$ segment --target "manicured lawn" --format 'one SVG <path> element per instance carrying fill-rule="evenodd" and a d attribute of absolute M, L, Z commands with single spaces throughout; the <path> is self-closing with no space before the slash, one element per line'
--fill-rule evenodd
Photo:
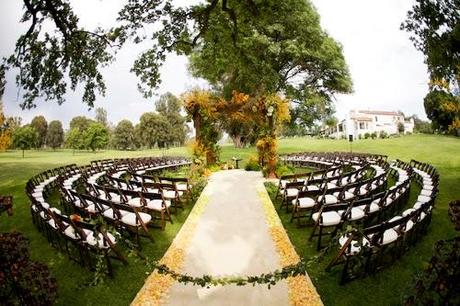
<path fill-rule="evenodd" d="M 436 240 L 452 237 L 455 233 L 447 215 L 447 205 L 450 200 L 460 198 L 460 139 L 456 138 L 427 135 L 414 135 L 404 137 L 379 140 L 361 140 L 353 143 L 353 151 L 387 154 L 392 159 L 398 158 L 409 162 L 411 158 L 431 163 L 438 169 L 441 179 L 440 191 L 428 235 L 398 262 L 374 276 L 361 280 L 354 281 L 344 286 L 338 286 L 338 272 L 324 273 L 323 264 L 310 267 L 309 272 L 326 305 L 392 305 L 400 304 L 401 298 L 415 271 L 421 269 L 430 257 L 433 244 Z M 95 153 L 78 152 L 74 155 L 71 151 L 34 151 L 26 152 L 26 158 L 22 160 L 20 151 L 0 153 L 0 194 L 13 194 L 15 216 L 9 218 L 4 213 L 0 218 L 0 231 L 18 230 L 24 233 L 30 240 L 33 259 L 42 261 L 50 266 L 53 276 L 57 278 L 59 287 L 59 296 L 58 305 L 127 305 L 141 287 L 146 276 L 145 264 L 130 257 L 130 266 L 115 265 L 115 278 L 95 287 L 80 286 L 91 279 L 92 273 L 72 262 L 48 245 L 46 238 L 36 230 L 32 223 L 29 211 L 29 204 L 24 192 L 25 182 L 33 175 L 43 170 L 70 163 L 85 164 L 94 159 L 160 155 L 188 155 L 187 148 L 175 148 L 162 151 L 157 150 L 128 152 L 114 151 L 107 151 Z M 350 144 L 344 140 L 319 140 L 306 138 L 281 139 L 279 147 L 281 153 L 309 151 L 350 151 Z M 156 239 L 154 243 L 144 240 L 144 253 L 153 258 L 160 258 L 169 245 L 188 214 L 189 208 L 175 217 L 176 222 L 172 225 L 168 224 L 165 232 L 153 228 L 153 233 Z M 289 235 L 299 254 L 307 259 L 317 254 L 312 243 L 307 242 L 309 231 L 308 227 L 299 229 L 286 222 L 288 216 L 284 213 L 280 213 Z M 230 145 L 223 145 L 220 160 L 227 161 L 234 157 L 245 159 L 256 154 L 255 148 L 235 149 Z"/>

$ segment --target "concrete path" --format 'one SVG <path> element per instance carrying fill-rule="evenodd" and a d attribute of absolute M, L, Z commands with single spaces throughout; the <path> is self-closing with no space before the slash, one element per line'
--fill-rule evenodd
<path fill-rule="evenodd" d="M 261 203 L 257 193 L 257 185 L 263 183 L 263 178 L 259 172 L 248 172 L 241 170 L 221 171 L 213 174 L 206 188 L 209 198 L 209 202 L 201 217 L 186 254 L 183 272 L 191 275 L 198 276 L 205 274 L 216 276 L 241 275 L 257 275 L 281 268 L 274 244 L 269 233 Z M 283 281 L 269 289 L 265 286 L 249 286 L 241 287 L 235 286 L 213 287 L 209 289 L 176 283 L 171 288 L 168 301 L 170 305 L 288 305 L 287 283 Z"/>
<path fill-rule="evenodd" d="M 242 170 L 230 170 L 213 173 L 208 184 L 170 247 L 160 262 L 167 265 L 177 272 L 199 277 L 209 275 L 217 277 L 258 275 L 271 272 L 285 265 L 295 264 L 300 260 L 287 235 L 263 185 L 264 180 L 260 172 L 249 172 Z M 308 276 L 299 276 L 281 281 L 269 289 L 264 285 L 233 286 L 233 285 L 205 288 L 177 283 L 170 277 L 154 272 L 147 278 L 143 287 L 132 302 L 131 306 L 174 305 L 290 305 L 322 305 L 321 299 Z"/>

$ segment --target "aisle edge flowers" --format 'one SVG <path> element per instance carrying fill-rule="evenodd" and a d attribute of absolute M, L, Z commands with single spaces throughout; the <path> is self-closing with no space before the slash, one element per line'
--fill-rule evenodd
<path fill-rule="evenodd" d="M 272 202 L 262 182 L 257 188 L 257 192 L 262 204 L 270 235 L 274 243 L 276 251 L 279 256 L 281 266 L 287 266 L 296 264 L 301 260 L 291 243 Z M 288 278 L 287 280 L 289 300 L 290 304 L 295 306 L 306 305 L 323 305 L 323 304 L 317 291 L 307 274 Z"/>

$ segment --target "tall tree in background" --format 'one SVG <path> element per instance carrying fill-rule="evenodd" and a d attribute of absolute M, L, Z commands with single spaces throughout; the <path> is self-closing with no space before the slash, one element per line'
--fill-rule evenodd
<path fill-rule="evenodd" d="M 63 129 L 62 124 L 59 120 L 54 120 L 49 123 L 46 140 L 47 147 L 48 146 L 54 149 L 61 147 L 64 141 L 64 133 Z"/>
<path fill-rule="evenodd" d="M 448 132 L 460 136 L 460 99 L 459 95 L 460 89 L 460 0 L 416 0 L 416 3 L 408 13 L 406 21 L 401 24 L 401 28 L 413 34 L 411 39 L 418 50 L 424 53 L 430 76 L 430 92 L 424 99 L 425 110 L 428 116 L 432 121 L 434 129 L 438 129 L 443 132 Z"/>
<path fill-rule="evenodd" d="M 166 119 L 171 126 L 170 137 L 168 145 L 183 145 L 185 141 L 186 136 L 185 117 L 181 115 L 182 105 L 181 101 L 175 96 L 168 92 L 165 94 L 161 95 L 159 99 L 155 102 L 156 111 Z"/>
<path fill-rule="evenodd" d="M 435 90 L 430 91 L 424 99 L 424 105 L 427 116 L 432 121 L 432 125 L 434 129 L 443 132 L 453 131 L 453 124 L 455 124 L 456 117 L 460 112 L 460 105 L 458 97 L 453 96 L 452 94 L 444 90 L 435 89 Z M 456 128 L 460 128 L 460 124 L 459 126 Z"/>
<path fill-rule="evenodd" d="M 37 133 L 37 139 L 36 144 L 37 148 L 41 148 L 45 145 L 48 126 L 48 124 L 44 116 L 40 115 L 41 116 L 35 116 L 32 120 L 30 124 L 36 131 Z"/>
<path fill-rule="evenodd" d="M 36 130 L 32 127 L 30 126 L 26 126 L 18 128 L 14 131 L 13 136 L 13 146 L 18 149 L 22 149 L 22 156 L 24 159 L 25 153 L 24 155 L 25 150 L 32 149 L 30 148 L 36 147 L 36 144 L 38 140 L 38 134 Z"/>
<path fill-rule="evenodd" d="M 138 128 L 139 137 L 141 141 L 142 145 L 148 148 L 153 148 L 157 144 L 159 148 L 167 147 L 171 142 L 171 134 L 172 129 L 170 124 L 166 118 L 158 114 L 151 112 L 142 114 Z"/>
<path fill-rule="evenodd" d="M 137 140 L 135 136 L 135 129 L 131 121 L 127 120 L 121 120 L 115 128 L 113 134 L 112 143 L 113 147 L 120 150 L 124 150 L 133 149 L 137 148 Z"/>
<path fill-rule="evenodd" d="M 90 124 L 94 122 L 93 120 L 88 118 L 84 116 L 77 116 L 73 118 L 72 118 L 70 122 L 70 130 L 75 129 L 77 129 L 82 132 L 86 130 L 90 125 Z"/>
<path fill-rule="evenodd" d="M 109 134 L 108 129 L 101 124 L 95 122 L 90 124 L 88 128 L 83 132 L 83 139 L 85 148 L 90 149 L 94 152 L 99 149 L 102 149 L 106 147 L 109 141 Z"/>
<path fill-rule="evenodd" d="M 66 135 L 65 144 L 67 148 L 71 148 L 73 151 L 74 154 L 76 150 L 80 150 L 85 148 L 84 138 L 83 137 L 83 131 L 81 131 L 77 128 L 73 128 L 68 131 Z"/>
<path fill-rule="evenodd" d="M 95 117 L 95 121 L 101 124 L 105 127 L 108 127 L 107 111 L 103 108 L 101 107 L 99 107 L 95 109 L 95 113 L 96 113 Z"/>

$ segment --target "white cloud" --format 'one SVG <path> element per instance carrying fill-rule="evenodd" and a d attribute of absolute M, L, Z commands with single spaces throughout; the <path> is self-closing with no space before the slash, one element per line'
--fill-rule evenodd
<path fill-rule="evenodd" d="M 322 26 L 343 45 L 344 53 L 354 81 L 354 95 L 337 95 L 337 108 L 339 118 L 348 110 L 354 108 L 401 110 L 408 114 L 415 113 L 424 118 L 423 98 L 427 91 L 427 75 L 422 54 L 416 51 L 409 40 L 407 33 L 400 31 L 399 26 L 414 1 L 404 1 L 390 0 L 386 1 L 366 0 L 341 1 L 336 0 L 312 0 L 321 15 Z M 107 95 L 98 99 L 96 106 L 102 106 L 108 110 L 109 121 L 116 122 L 126 118 L 136 123 L 142 113 L 153 110 L 155 98 L 145 100 L 137 90 L 137 78 L 129 71 L 136 56 L 142 50 L 142 46 L 127 45 L 118 53 L 116 62 L 104 70 L 107 87 Z M 27 123 L 37 114 L 43 114 L 49 120 L 60 119 L 67 125 L 71 118 L 78 115 L 94 116 L 94 110 L 90 111 L 81 101 L 81 91 L 67 93 L 65 104 L 58 106 L 53 102 L 38 101 L 36 109 L 23 111 L 17 106 L 21 101 L 14 82 L 14 73 L 7 74 L 8 84 L 3 98 L 7 114 L 22 116 Z M 205 81 L 192 79 L 187 70 L 187 59 L 182 56 L 170 55 L 161 70 L 162 82 L 157 92 L 160 94 L 169 91 L 177 95 L 195 86 L 204 86 Z M 21 33 L 26 31 L 27 25 L 19 24 L 22 10 L 22 1 L 14 0 L 1 0 L 0 9 L 3 13 L 0 22 L 0 56 L 5 56 L 13 52 L 15 42 Z M 124 1 L 106 1 L 80 0 L 71 2 L 83 25 L 93 28 L 98 26 L 110 27 Z M 182 0 L 181 4 L 191 2 Z"/>

